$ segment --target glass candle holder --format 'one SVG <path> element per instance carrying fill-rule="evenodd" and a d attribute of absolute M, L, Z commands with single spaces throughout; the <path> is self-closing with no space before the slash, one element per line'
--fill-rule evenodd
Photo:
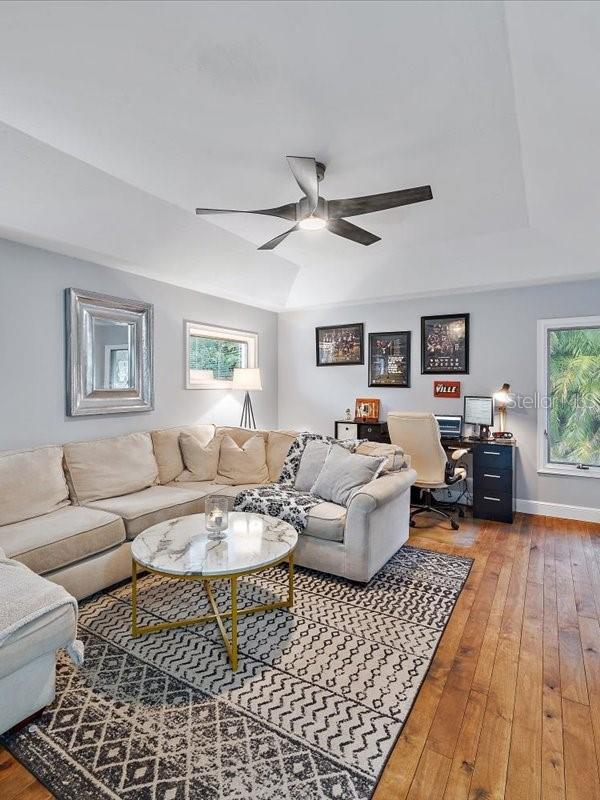
<path fill-rule="evenodd" d="M 208 496 L 205 501 L 205 525 L 208 532 L 208 538 L 212 540 L 221 540 L 225 537 L 228 524 L 229 498 L 224 496 Z"/>

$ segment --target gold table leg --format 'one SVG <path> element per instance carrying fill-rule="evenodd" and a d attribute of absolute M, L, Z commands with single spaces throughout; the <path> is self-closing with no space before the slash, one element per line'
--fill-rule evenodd
<path fill-rule="evenodd" d="M 132 588 L 131 592 L 132 620 L 132 627 L 131 625 L 132 636 L 135 637 L 139 635 L 139 630 L 137 624 L 137 563 L 132 558 Z"/>
<path fill-rule="evenodd" d="M 201 581 L 208 597 L 213 613 L 191 618 L 176 620 L 138 627 L 138 613 L 137 598 L 138 594 L 137 579 L 138 564 L 132 558 L 132 584 L 131 595 L 132 617 L 131 632 L 133 637 L 166 630 L 213 621 L 217 622 L 233 671 L 238 669 L 238 617 L 247 614 L 292 607 L 294 603 L 294 567 L 293 552 L 279 562 L 288 561 L 288 586 L 287 599 L 240 609 L 238 607 L 238 577 L 255 574 L 276 565 L 272 564 L 252 572 L 206 578 L 199 576 L 177 576 L 144 567 L 146 571 L 176 579 Z M 230 610 L 220 612 L 210 585 L 211 580 L 222 580 L 228 577 L 230 581 L 231 601 Z M 231 638 L 228 637 L 224 625 L 224 619 L 231 616 Z"/>

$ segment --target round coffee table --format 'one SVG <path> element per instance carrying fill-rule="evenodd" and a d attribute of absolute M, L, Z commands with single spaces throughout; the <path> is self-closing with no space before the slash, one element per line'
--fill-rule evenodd
<path fill-rule="evenodd" d="M 224 540 L 215 541 L 208 538 L 204 514 L 196 514 L 178 518 L 154 525 L 138 535 L 132 542 L 132 635 L 137 636 L 164 630 L 211 621 L 217 621 L 232 668 L 236 670 L 238 665 L 237 636 L 238 616 L 293 606 L 294 574 L 293 552 L 299 537 L 293 526 L 276 518 L 253 513 L 235 512 L 229 514 L 229 525 Z M 137 575 L 139 567 L 144 570 L 181 580 L 202 581 L 212 609 L 212 614 L 142 626 L 137 624 Z M 288 561 L 288 598 L 266 604 L 238 609 L 238 578 L 259 572 L 284 561 Z M 209 582 L 223 579 L 230 580 L 231 608 L 225 611 L 219 611 Z M 222 620 L 231 617 L 231 637 L 227 633 Z"/>

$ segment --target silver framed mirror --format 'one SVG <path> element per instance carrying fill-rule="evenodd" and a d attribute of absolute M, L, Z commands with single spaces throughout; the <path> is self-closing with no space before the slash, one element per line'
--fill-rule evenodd
<path fill-rule="evenodd" d="M 135 300 L 128 300 L 84 290 L 69 288 L 66 293 L 67 397 L 67 414 L 71 416 L 135 412 L 152 410 L 154 406 L 153 345 L 153 305 Z"/>

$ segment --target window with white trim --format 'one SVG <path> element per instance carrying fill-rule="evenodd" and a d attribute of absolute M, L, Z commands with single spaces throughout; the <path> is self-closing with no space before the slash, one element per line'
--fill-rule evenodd
<path fill-rule="evenodd" d="M 185 355 L 186 389 L 226 389 L 232 387 L 233 373 L 234 368 L 253 368 L 258 366 L 258 337 L 256 333 L 194 322 L 185 321 Z"/>
<path fill-rule="evenodd" d="M 561 319 L 539 320 L 538 325 L 538 446 L 539 450 L 538 465 L 540 473 L 600 477 L 600 316 Z"/>

